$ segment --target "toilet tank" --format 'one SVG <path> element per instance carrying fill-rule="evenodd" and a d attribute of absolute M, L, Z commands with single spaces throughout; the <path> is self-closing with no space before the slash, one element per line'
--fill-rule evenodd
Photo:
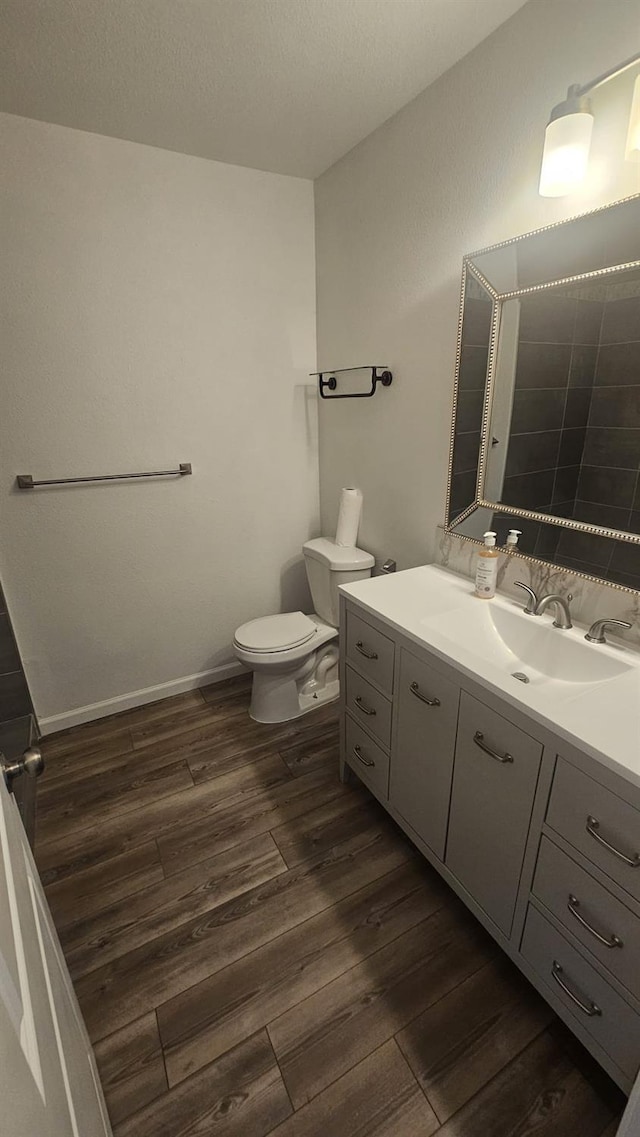
<path fill-rule="evenodd" d="M 358 548 L 340 546 L 325 538 L 317 538 L 304 543 L 303 548 L 307 576 L 311 592 L 315 613 L 331 626 L 338 627 L 339 621 L 339 586 L 369 577 L 374 564 L 374 556 Z"/>

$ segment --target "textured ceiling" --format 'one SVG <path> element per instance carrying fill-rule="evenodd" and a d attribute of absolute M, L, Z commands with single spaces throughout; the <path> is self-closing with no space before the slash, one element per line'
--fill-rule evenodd
<path fill-rule="evenodd" d="M 525 0 L 2 0 L 0 7 L 0 110 L 235 164 L 304 177 L 316 177 L 474 47 L 521 6 Z"/>

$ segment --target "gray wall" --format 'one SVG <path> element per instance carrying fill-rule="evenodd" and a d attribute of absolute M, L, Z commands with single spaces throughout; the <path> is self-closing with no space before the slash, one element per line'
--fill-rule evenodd
<path fill-rule="evenodd" d="M 340 486 L 357 484 L 364 492 L 364 511 L 359 543 L 380 558 L 393 555 L 401 568 L 433 559 L 435 527 L 443 519 L 462 255 L 640 190 L 638 166 L 623 160 L 633 75 L 621 76 L 593 97 L 597 115 L 589 177 L 580 192 L 563 199 L 542 199 L 537 190 L 543 135 L 550 108 L 564 97 L 568 84 L 593 77 L 627 56 L 638 34 L 637 5 L 624 0 L 532 0 L 480 46 L 319 179 L 316 184 L 318 319 L 318 365 L 327 368 L 378 362 L 391 366 L 395 383 L 369 400 L 344 400 L 320 404 L 321 515 L 324 533 L 334 529 Z"/>
<path fill-rule="evenodd" d="M 319 529 L 316 404 L 308 375 L 315 363 L 315 301 L 313 185 L 308 181 L 236 167 L 2 113 L 0 120 L 0 238 L 3 250 L 0 308 L 4 373 L 0 455 L 0 570 L 41 726 L 47 733 L 219 679 L 238 669 L 232 646 L 235 628 L 250 618 L 309 604 L 301 545 Z M 192 461 L 193 477 L 14 492 L 15 473 L 28 472 L 41 479 L 170 468 Z"/>

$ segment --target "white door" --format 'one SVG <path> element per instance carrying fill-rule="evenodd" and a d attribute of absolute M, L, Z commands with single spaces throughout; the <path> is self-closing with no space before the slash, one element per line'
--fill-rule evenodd
<path fill-rule="evenodd" d="M 0 772 L 0 1131 L 4 1137 L 110 1137 L 111 1131 L 89 1041 L 17 808 Z"/>

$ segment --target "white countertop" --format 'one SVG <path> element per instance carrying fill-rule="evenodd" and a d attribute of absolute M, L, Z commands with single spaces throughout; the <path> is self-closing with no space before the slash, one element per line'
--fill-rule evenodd
<path fill-rule="evenodd" d="M 585 628 L 553 629 L 553 609 L 538 617 L 524 615 L 525 595 L 521 603 L 498 594 L 491 601 L 475 597 L 473 581 L 438 566 L 428 565 L 343 586 L 340 591 L 375 616 L 443 660 L 544 727 L 640 787 L 640 651 L 607 634 L 610 642 L 605 645 L 587 644 L 584 639 Z M 507 626 L 546 641 L 551 653 L 582 661 L 612 671 L 612 676 L 586 682 L 574 681 L 574 667 L 563 668 L 554 678 L 534 671 L 507 646 L 492 624 L 498 616 Z M 527 685 L 513 678 L 513 669 L 533 675 Z M 483 629 L 487 628 L 479 641 L 477 625 Z M 518 619 L 526 622 L 521 629 Z"/>

